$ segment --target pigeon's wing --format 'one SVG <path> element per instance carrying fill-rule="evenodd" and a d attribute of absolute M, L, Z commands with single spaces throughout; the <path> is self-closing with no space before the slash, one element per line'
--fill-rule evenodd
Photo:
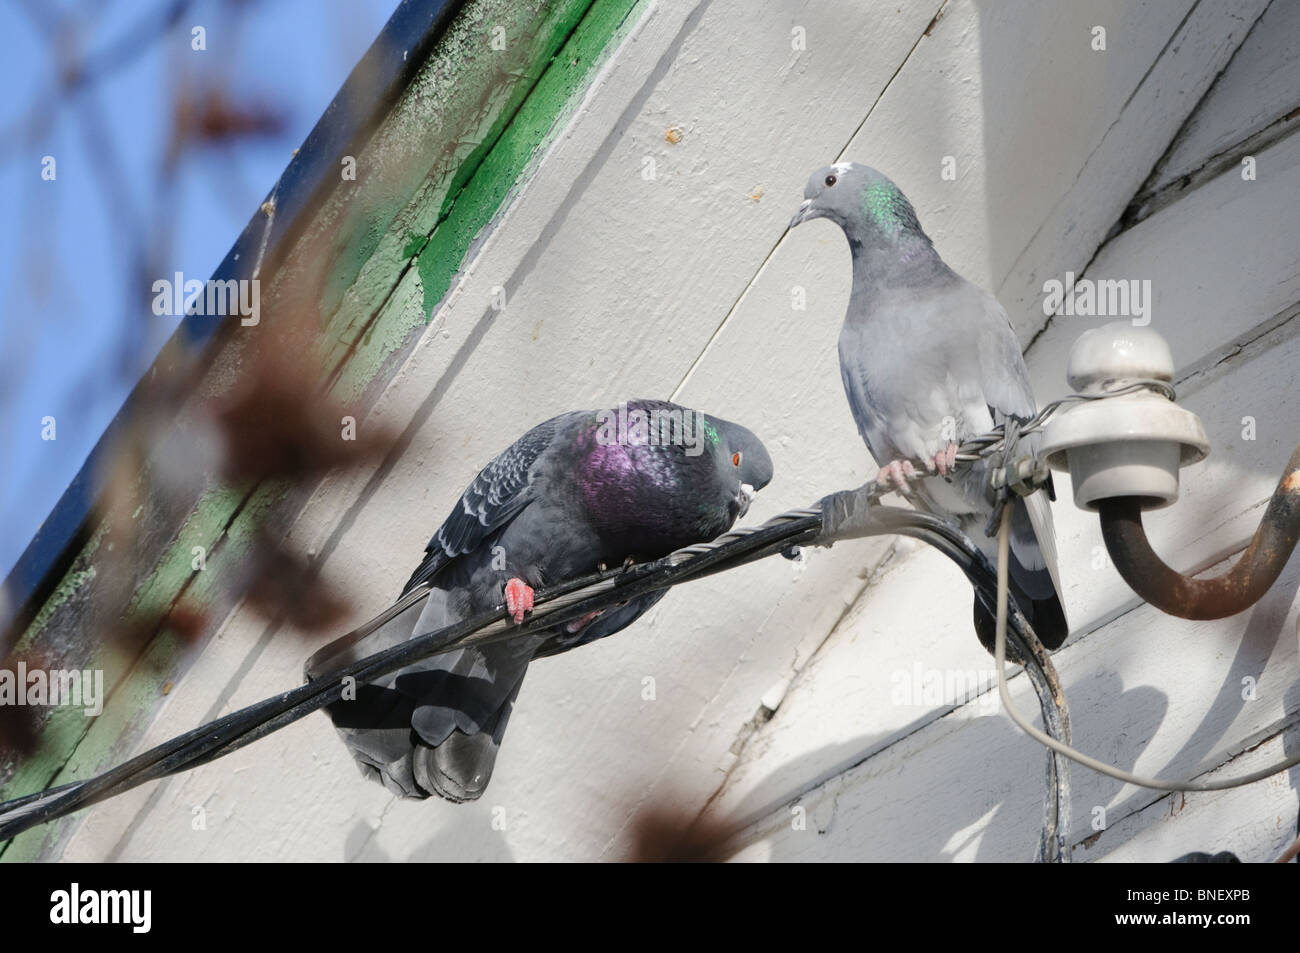
<path fill-rule="evenodd" d="M 861 329 L 846 326 L 841 334 L 839 345 L 840 366 L 842 382 L 854 421 L 869 451 L 878 464 L 882 465 L 897 456 L 894 445 L 889 439 L 875 410 L 870 406 L 861 369 L 857 363 L 864 348 L 871 346 L 870 342 L 860 340 Z"/>
<path fill-rule="evenodd" d="M 357 648 L 363 641 L 369 646 L 376 643 L 391 644 L 409 637 L 413 626 L 420 616 L 428 595 L 428 589 L 405 592 L 398 600 L 373 619 L 322 647 L 307 660 L 304 667 L 304 675 L 307 681 L 312 681 L 328 671 L 342 667 L 357 661 L 367 653 Z M 395 640 L 389 637 L 389 633 L 397 633 Z"/>
<path fill-rule="evenodd" d="M 477 548 L 491 535 L 506 525 L 535 499 L 534 468 L 538 459 L 552 444 L 567 414 L 543 423 L 532 429 L 484 468 L 465 491 L 456 507 L 439 528 L 428 544 L 425 557 L 407 582 L 403 595 L 423 583 L 431 581 L 451 561 Z"/>
<path fill-rule="evenodd" d="M 967 283 L 966 291 L 978 294 L 981 300 L 977 304 L 980 320 L 979 349 L 981 386 L 996 425 L 1010 416 L 1024 422 L 1033 416 L 1037 410 L 1032 388 L 1019 344 L 1008 316 L 994 296 Z"/>
<path fill-rule="evenodd" d="M 1005 311 L 994 296 L 972 286 L 967 286 L 981 296 L 982 332 L 979 336 L 981 386 L 995 425 L 1012 418 L 1025 423 L 1038 412 L 1024 359 L 1013 327 Z M 1058 569 L 1053 521 L 1046 493 L 1041 491 L 1024 498 L 1024 505 L 1045 564 L 1057 594 L 1062 592 Z M 1039 441 L 1039 434 L 1031 434 L 1022 439 L 1028 451 L 1036 451 Z M 1033 564 L 1032 553 L 1018 552 L 1027 569 L 1039 568 Z"/>

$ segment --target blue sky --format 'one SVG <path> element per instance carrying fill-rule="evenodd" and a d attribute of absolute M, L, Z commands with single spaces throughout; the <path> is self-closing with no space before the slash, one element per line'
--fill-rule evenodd
<path fill-rule="evenodd" d="M 159 277 L 205 278 L 213 271 L 349 73 L 398 4 L 398 0 L 210 0 L 194 2 L 170 31 L 150 30 L 174 0 L 0 0 L 0 170 L 0 581 L 7 575 L 171 330 L 176 319 L 154 317 L 139 286 L 139 241 L 161 242 Z M 157 185 L 171 134 L 173 96 L 187 81 L 225 88 L 231 102 L 269 107 L 285 121 L 277 136 L 188 151 L 180 163 L 170 195 Z M 74 61 L 93 61 L 142 29 L 152 37 L 84 93 L 53 96 L 60 70 L 52 51 L 61 45 Z M 41 22 L 77 24 L 55 44 Z M 192 27 L 206 30 L 206 51 L 191 49 Z M 54 156 L 57 179 L 41 179 L 42 159 Z M 42 440 L 42 418 L 56 420 L 56 440 Z M 31 134 L 33 115 L 45 128 Z"/>

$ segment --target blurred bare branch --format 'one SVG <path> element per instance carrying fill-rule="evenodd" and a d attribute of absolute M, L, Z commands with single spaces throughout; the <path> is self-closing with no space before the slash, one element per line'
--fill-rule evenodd
<path fill-rule="evenodd" d="M 735 831 L 717 822 L 701 820 L 696 814 L 671 797 L 663 797 L 641 807 L 631 820 L 631 835 L 632 845 L 629 859 L 636 862 L 714 862 L 723 860 L 722 848 Z"/>
<path fill-rule="evenodd" d="M 267 532 L 260 532 L 254 547 L 254 555 L 238 586 L 244 589 L 246 603 L 267 619 L 284 620 L 303 632 L 317 632 L 330 628 L 343 620 L 352 606 L 345 596 L 345 589 L 322 577 L 305 557 L 293 551 Z"/>
<path fill-rule="evenodd" d="M 241 138 L 278 136 L 284 130 L 287 120 L 281 111 L 261 103 L 238 104 L 231 101 L 228 94 L 220 88 L 211 87 L 185 91 L 175 102 L 172 140 L 168 150 L 169 162 L 187 145 L 224 145 Z"/>
<path fill-rule="evenodd" d="M 348 466 L 382 455 L 396 438 L 391 432 L 365 428 L 355 434 L 355 439 L 344 437 L 344 411 L 319 395 L 320 365 L 299 359 L 301 353 L 283 343 L 274 347 L 258 349 L 253 368 L 229 399 L 222 401 L 215 411 L 225 450 L 221 469 L 229 479 L 255 481 L 271 479 L 313 480 L 333 468 Z"/>

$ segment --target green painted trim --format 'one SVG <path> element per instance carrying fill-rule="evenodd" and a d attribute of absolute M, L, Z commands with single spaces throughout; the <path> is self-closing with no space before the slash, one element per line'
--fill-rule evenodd
<path fill-rule="evenodd" d="M 319 309 L 329 337 L 340 344 L 339 355 L 348 354 L 397 286 L 414 253 L 399 255 L 402 236 L 430 234 L 505 128 L 593 0 L 482 0 L 450 28 L 440 65 L 417 76 L 394 113 L 397 118 L 384 124 L 367 150 L 372 160 L 361 167 L 379 165 L 377 187 L 362 200 L 339 206 L 339 228 L 312 237 L 317 244 L 334 250 Z M 504 49 L 494 48 L 494 39 L 504 41 Z M 385 156 L 382 162 L 373 161 L 375 151 Z"/>
<path fill-rule="evenodd" d="M 578 93 L 584 89 L 601 60 L 601 52 L 617 41 L 630 25 L 630 15 L 646 0 L 597 0 L 574 30 L 511 123 L 474 172 L 473 177 L 451 207 L 445 209 L 441 221 L 418 256 L 418 271 L 423 290 L 424 310 L 428 317 L 447 291 L 472 241 L 498 212 L 535 155 L 551 142 L 559 127 L 559 119 L 568 115 Z"/>
<path fill-rule="evenodd" d="M 509 124 L 471 172 L 461 190 L 443 208 L 436 226 L 419 252 L 416 268 L 423 302 L 421 314 L 397 308 L 397 313 L 385 312 L 362 336 L 363 347 L 342 370 L 333 394 L 345 403 L 356 398 L 412 336 L 426 325 L 462 267 L 472 243 L 502 210 L 534 159 L 544 153 L 578 103 L 599 66 L 632 27 L 649 0 L 596 0 L 576 25 Z M 408 232 L 403 249 L 404 262 L 418 237 Z"/>

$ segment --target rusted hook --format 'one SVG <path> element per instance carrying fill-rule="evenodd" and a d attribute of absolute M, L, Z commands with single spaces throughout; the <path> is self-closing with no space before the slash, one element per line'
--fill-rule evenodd
<path fill-rule="evenodd" d="M 1225 618 L 1242 611 L 1257 602 L 1276 581 L 1300 538 L 1300 446 L 1293 454 L 1249 546 L 1227 574 L 1209 579 L 1191 578 L 1170 568 L 1151 548 L 1142 523 L 1143 500 L 1139 497 L 1115 497 L 1097 501 L 1102 533 L 1111 560 L 1130 587 L 1147 602 L 1169 615 L 1198 620 Z"/>

